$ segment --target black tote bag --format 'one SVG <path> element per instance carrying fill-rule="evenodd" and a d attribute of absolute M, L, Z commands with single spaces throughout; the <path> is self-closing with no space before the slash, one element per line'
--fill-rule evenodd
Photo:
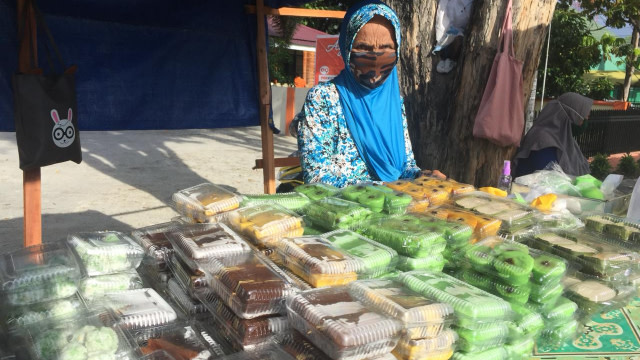
<path fill-rule="evenodd" d="M 36 60 L 35 46 L 32 41 L 27 41 L 29 49 L 29 58 L 31 62 L 31 70 L 23 73 L 15 73 L 12 80 L 14 99 L 14 116 L 19 157 L 20 170 L 28 170 L 68 161 L 80 163 L 82 159 L 78 123 L 75 81 L 75 65 L 66 68 L 51 34 L 45 23 L 42 15 L 32 1 L 26 1 L 24 6 L 33 5 L 38 27 L 45 31 L 48 42 L 43 44 L 49 65 L 49 71 L 46 75 L 39 69 L 35 68 Z M 49 46 L 54 50 L 57 59 L 64 71 L 57 72 L 53 63 Z M 20 38 L 27 36 L 32 39 L 29 26 L 19 30 Z"/>

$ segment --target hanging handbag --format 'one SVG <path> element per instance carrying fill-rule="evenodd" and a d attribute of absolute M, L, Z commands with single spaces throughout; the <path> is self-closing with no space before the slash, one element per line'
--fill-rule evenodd
<path fill-rule="evenodd" d="M 14 116 L 19 157 L 19 165 L 22 170 L 29 170 L 70 160 L 78 163 L 82 162 L 82 157 L 78 127 L 78 120 L 75 83 L 75 65 L 66 68 L 52 36 L 40 12 L 32 1 L 25 1 L 23 26 L 19 31 L 20 44 L 27 44 L 30 64 L 30 71 L 14 73 L 12 81 L 14 98 Z M 26 26 L 26 16 L 29 5 L 33 6 L 38 28 L 43 28 L 47 42 L 42 43 L 49 65 L 49 73 L 45 74 L 37 67 L 36 48 L 30 26 Z M 56 72 L 49 46 L 53 49 L 56 58 L 62 67 L 63 72 Z M 23 43 L 24 36 L 28 36 L 28 40 Z"/>
<path fill-rule="evenodd" d="M 502 36 L 499 48 L 493 63 L 488 81 L 474 122 L 473 135 L 478 138 L 483 138 L 501 146 L 518 146 L 522 137 L 524 126 L 524 111 L 523 98 L 524 100 L 522 73 L 523 62 L 515 58 L 513 47 L 512 14 L 512 1 L 510 0 L 507 6 L 507 10 L 502 29 Z"/>

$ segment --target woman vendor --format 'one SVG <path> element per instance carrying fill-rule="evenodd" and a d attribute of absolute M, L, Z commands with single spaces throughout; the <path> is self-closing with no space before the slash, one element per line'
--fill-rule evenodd
<path fill-rule="evenodd" d="M 345 67 L 333 81 L 317 84 L 308 92 L 298 130 L 298 143 L 304 183 L 321 182 L 340 187 L 362 182 L 379 181 L 392 181 L 404 178 L 414 178 L 422 171 L 416 165 L 407 129 L 407 123 L 399 86 L 396 66 L 401 42 L 399 20 L 394 11 L 382 2 L 375 0 L 367 0 L 356 4 L 347 11 L 340 30 L 339 45 Z"/>
<path fill-rule="evenodd" d="M 585 126 L 593 104 L 593 100 L 577 93 L 567 92 L 545 106 L 533 123 L 532 127 L 522 141 L 514 160 L 516 168 L 515 173 L 516 177 L 530 174 L 536 171 L 545 169 L 548 164 L 554 162 L 558 163 L 564 172 L 569 175 L 578 176 L 590 173 L 589 163 L 581 151 L 577 142 L 573 137 L 572 127 L 579 128 Z"/>

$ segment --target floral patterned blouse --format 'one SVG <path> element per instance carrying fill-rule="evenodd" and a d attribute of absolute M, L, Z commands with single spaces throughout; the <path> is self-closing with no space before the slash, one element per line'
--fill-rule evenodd
<path fill-rule="evenodd" d="M 298 138 L 298 144 L 304 180 L 305 183 L 320 182 L 333 185 L 337 187 L 343 187 L 357 183 L 374 181 L 369 172 L 365 162 L 360 155 L 347 125 L 339 98 L 339 94 L 334 84 L 326 81 L 315 86 L 308 92 L 303 110 L 304 114 L 299 125 Z M 403 104 L 403 123 L 406 153 L 406 166 L 400 178 L 415 178 L 420 172 L 415 161 L 408 133 L 405 110 Z"/>

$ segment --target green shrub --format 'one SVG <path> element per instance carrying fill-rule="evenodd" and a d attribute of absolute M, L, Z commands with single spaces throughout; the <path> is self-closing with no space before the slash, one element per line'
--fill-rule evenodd
<path fill-rule="evenodd" d="M 625 176 L 632 178 L 637 177 L 640 173 L 640 167 L 631 154 L 627 152 L 620 160 L 617 167 L 616 172 Z"/>
<path fill-rule="evenodd" d="M 603 180 L 606 176 L 610 174 L 612 169 L 611 165 L 608 159 L 608 155 L 599 153 L 594 156 L 594 157 L 590 164 L 591 175 L 601 180 Z"/>

